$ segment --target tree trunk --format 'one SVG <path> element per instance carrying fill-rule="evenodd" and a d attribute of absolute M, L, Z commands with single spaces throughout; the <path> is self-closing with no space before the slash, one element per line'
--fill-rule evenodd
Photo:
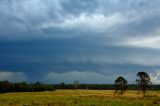
<path fill-rule="evenodd" d="M 143 94 L 145 94 L 146 88 L 145 90 L 145 85 L 143 88 Z"/>

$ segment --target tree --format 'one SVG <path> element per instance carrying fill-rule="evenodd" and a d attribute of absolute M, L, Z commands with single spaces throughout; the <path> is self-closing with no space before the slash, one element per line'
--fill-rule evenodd
<path fill-rule="evenodd" d="M 79 80 L 75 80 L 73 83 L 75 87 L 75 91 L 76 89 L 77 91 L 78 85 L 80 82 Z"/>
<path fill-rule="evenodd" d="M 63 82 L 60 84 L 61 88 L 61 89 L 65 89 L 65 85 L 67 85 Z"/>
<path fill-rule="evenodd" d="M 0 81 L 0 93 L 5 93 L 10 92 L 11 84 L 9 81 Z"/>
<path fill-rule="evenodd" d="M 124 94 L 124 93 L 127 89 L 127 80 L 121 76 L 119 76 L 115 81 L 115 93 L 122 94 L 120 95 Z"/>
<path fill-rule="evenodd" d="M 137 75 L 138 79 L 136 81 L 139 87 L 140 88 L 138 89 L 143 91 L 143 94 L 145 94 L 146 90 L 150 89 L 149 88 L 149 84 L 151 84 L 150 77 L 146 72 L 138 72 Z"/>

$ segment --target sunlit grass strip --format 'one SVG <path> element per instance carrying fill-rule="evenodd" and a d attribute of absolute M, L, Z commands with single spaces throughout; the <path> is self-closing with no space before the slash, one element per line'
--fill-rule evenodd
<path fill-rule="evenodd" d="M 56 90 L 58 91 L 48 92 L 34 92 L 16 93 L 12 93 L 0 94 L 0 102 L 1 106 L 155 106 L 153 105 L 158 106 L 160 105 L 160 94 L 159 94 L 155 91 L 150 91 L 144 96 L 142 93 L 138 94 L 138 91 L 128 91 L 123 95 L 114 95 L 114 91 L 112 90 L 76 90 L 78 91 L 72 90 Z"/>

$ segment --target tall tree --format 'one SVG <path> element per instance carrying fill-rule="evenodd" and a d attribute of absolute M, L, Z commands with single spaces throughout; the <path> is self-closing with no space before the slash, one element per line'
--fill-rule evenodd
<path fill-rule="evenodd" d="M 60 85 L 61 89 L 65 89 L 65 85 L 66 85 L 63 81 Z"/>
<path fill-rule="evenodd" d="M 124 93 L 127 89 L 127 80 L 121 76 L 119 76 L 115 81 L 115 93 L 122 94 L 120 95 L 124 94 Z"/>
<path fill-rule="evenodd" d="M 138 89 L 143 91 L 143 94 L 145 94 L 146 90 L 150 89 L 149 88 L 150 83 L 151 85 L 150 76 L 145 72 L 138 72 L 137 75 L 138 79 L 136 79 L 136 81 L 139 87 L 140 88 Z"/>

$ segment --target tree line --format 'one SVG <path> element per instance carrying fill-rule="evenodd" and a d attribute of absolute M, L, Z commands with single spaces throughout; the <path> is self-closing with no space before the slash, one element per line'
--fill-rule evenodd
<path fill-rule="evenodd" d="M 8 81 L 0 81 L 0 91 L 1 93 L 16 92 L 31 92 L 46 91 L 53 91 L 54 90 L 54 86 L 51 84 L 44 84 L 39 82 L 33 83 L 20 82 L 18 83 L 12 83 Z"/>
<path fill-rule="evenodd" d="M 155 90 L 159 91 L 160 89 L 160 85 L 152 85 L 151 81 L 150 80 L 150 76 L 145 72 L 138 72 L 137 75 L 136 84 L 128 84 L 126 79 L 124 77 L 120 76 L 116 79 L 114 84 L 80 84 L 80 81 L 78 80 L 76 80 L 72 83 L 74 84 L 67 84 L 64 82 L 63 82 L 59 84 L 45 84 L 38 82 L 34 83 L 30 83 L 24 82 L 14 83 L 7 81 L 0 81 L 0 91 L 1 93 L 14 92 L 30 92 L 47 91 L 53 91 L 57 89 L 84 89 L 101 90 L 115 90 L 115 94 L 124 94 L 126 90 L 138 90 L 143 92 L 144 93 L 148 90 Z"/>

